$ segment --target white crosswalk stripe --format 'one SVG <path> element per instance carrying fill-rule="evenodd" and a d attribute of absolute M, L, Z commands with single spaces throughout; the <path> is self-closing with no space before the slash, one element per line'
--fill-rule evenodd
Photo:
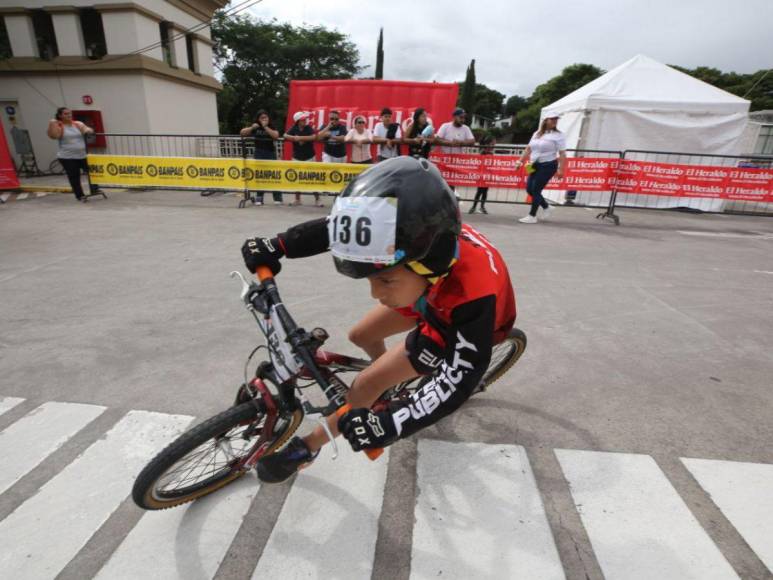
<path fill-rule="evenodd" d="M 773 572 L 773 465 L 699 459 L 686 459 L 681 460 L 718 507 L 743 537 L 771 572 Z"/>
<path fill-rule="evenodd" d="M 0 578 L 29 579 L 53 578 L 57 575 L 117 507 L 129 494 L 133 480 L 147 461 L 181 432 L 190 421 L 190 417 L 170 415 L 140 411 L 131 411 L 106 434 L 105 438 L 92 445 L 77 459 L 41 488 L 40 492 L 28 500 L 0 523 L 0 546 L 17 546 L 21 537 L 24 542 L 23 549 L 3 550 L 0 554 Z"/>
<path fill-rule="evenodd" d="M 248 474 L 219 492 L 173 510 L 147 512 L 116 551 L 97 576 L 98 580 L 138 580 L 148 577 L 148 556 L 152 553 L 152 577 L 156 580 L 210 578 L 214 576 L 242 522 L 244 516 L 258 490 L 257 479 L 254 474 Z"/>
<path fill-rule="evenodd" d="M 704 580 L 738 578 L 736 574 L 651 457 L 644 455 L 567 450 L 556 450 L 555 454 L 569 483 L 572 495 L 602 570 L 607 578 L 678 580 Z"/>
<path fill-rule="evenodd" d="M 411 564 L 411 579 L 441 578 L 546 579 L 565 577 L 547 520 L 542 502 L 525 450 L 516 445 L 491 445 L 476 443 L 451 443 L 421 439 L 418 446 L 418 492 Z"/>
<path fill-rule="evenodd" d="M 3 460 L 4 467 L 0 472 L 0 494 L 18 480 L 104 411 L 105 407 L 82 404 L 49 402 L 40 406 L 21 419 L 10 426 L 0 434 L 0 456 Z"/>
<path fill-rule="evenodd" d="M 22 398 L 10 397 L 0 398 L 0 416 L 14 407 L 26 400 Z"/>
<path fill-rule="evenodd" d="M 269 578 L 329 578 L 358 580 L 370 576 L 375 550 L 379 518 L 383 497 L 389 453 L 385 452 L 377 461 L 372 462 L 362 453 L 354 454 L 346 443 L 340 443 L 338 459 L 331 460 L 330 445 L 326 446 L 312 466 L 300 473 L 294 483 L 253 575 L 253 580 Z"/>
<path fill-rule="evenodd" d="M 527 453 L 521 446 L 418 439 L 417 485 L 410 573 L 411 579 L 448 578 L 566 578 Z M 607 579 L 721 579 L 738 577 L 656 462 L 647 455 L 556 449 L 556 455 L 602 571 Z M 128 495 L 135 477 L 146 462 L 190 424 L 192 417 L 131 410 L 107 433 L 0 522 L 0 578 L 29 579 L 53 578 L 66 567 Z M 329 447 L 295 480 L 251 578 L 369 577 L 372 573 L 389 458 L 388 452 L 375 463 L 341 443 L 339 459 L 332 461 Z M 96 577 L 101 580 L 146 578 L 151 565 L 153 578 L 168 580 L 215 577 L 260 489 L 254 472 L 213 495 L 172 510 L 145 513 L 105 562 Z M 699 459 L 681 460 L 764 564 L 773 572 L 773 465 Z M 14 421 L 0 435 L 0 495 L 103 413 L 104 406 L 48 402 Z M 0 415 L 23 403 L 23 398 L 0 398 Z"/>

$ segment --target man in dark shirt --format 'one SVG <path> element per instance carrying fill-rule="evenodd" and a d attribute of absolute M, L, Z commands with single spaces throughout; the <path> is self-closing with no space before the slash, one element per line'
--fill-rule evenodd
<path fill-rule="evenodd" d="M 346 162 L 346 148 L 344 141 L 347 131 L 346 125 L 340 121 L 340 113 L 334 110 L 330 112 L 329 120 L 329 124 L 317 133 L 318 139 L 325 142 L 322 157 L 322 161 L 328 163 L 341 163 Z"/>
<path fill-rule="evenodd" d="M 267 110 L 260 110 L 256 115 L 256 121 L 251 125 L 240 130 L 241 137 L 253 137 L 254 157 L 257 160 L 276 160 L 276 153 L 275 140 L 279 139 L 279 132 L 275 129 L 271 123 Z M 253 200 L 253 205 L 263 205 L 264 191 L 257 191 Z M 274 191 L 273 196 L 275 205 L 281 205 L 283 198 L 281 192 Z"/>
<path fill-rule="evenodd" d="M 315 161 L 314 141 L 317 141 L 317 135 L 313 128 L 308 123 L 309 114 L 300 110 L 293 115 L 294 124 L 285 134 L 285 139 L 293 144 L 293 149 L 292 160 L 297 161 L 310 162 Z M 302 205 L 300 193 L 296 192 L 295 196 L 295 200 L 291 205 Z M 315 203 L 316 207 L 322 207 L 318 193 L 314 193 Z"/>

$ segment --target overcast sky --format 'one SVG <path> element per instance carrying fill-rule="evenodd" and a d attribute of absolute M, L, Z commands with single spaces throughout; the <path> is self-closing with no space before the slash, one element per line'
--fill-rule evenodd
<path fill-rule="evenodd" d="M 508 95 L 529 96 L 535 87 L 574 63 L 589 63 L 608 70 L 640 53 L 662 62 L 691 68 L 701 65 L 745 73 L 773 67 L 773 0 L 435 0 L 379 0 L 265 0 L 249 10 L 254 16 L 298 24 L 320 24 L 347 34 L 360 51 L 362 65 L 371 65 L 362 76 L 373 76 L 379 27 L 384 27 L 384 79 L 450 82 L 463 80 L 469 61 L 475 57 L 477 81 Z"/>

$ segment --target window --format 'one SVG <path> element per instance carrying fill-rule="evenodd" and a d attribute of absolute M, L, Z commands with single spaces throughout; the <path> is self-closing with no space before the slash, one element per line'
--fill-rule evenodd
<path fill-rule="evenodd" d="M 768 155 L 773 155 L 773 125 L 762 125 L 758 137 L 755 149 L 755 154 Z"/>
<path fill-rule="evenodd" d="M 3 17 L 0 15 L 0 59 L 5 59 L 10 58 L 13 56 L 5 22 Z"/>
<path fill-rule="evenodd" d="M 91 59 L 100 59 L 106 55 L 107 51 L 105 38 L 101 15 L 97 10 L 89 8 L 80 10 L 80 19 L 86 53 L 86 56 Z"/>
<path fill-rule="evenodd" d="M 196 57 L 194 47 L 194 36 L 191 34 L 186 34 L 186 48 L 187 52 L 188 66 L 189 70 L 195 73 L 197 72 Z"/>
<path fill-rule="evenodd" d="M 51 60 L 59 55 L 58 48 L 51 15 L 43 10 L 32 10 L 32 15 L 33 27 L 40 58 L 47 60 Z"/>
<path fill-rule="evenodd" d="M 161 43 L 163 58 L 164 62 L 171 66 L 174 66 L 172 55 L 171 37 L 172 23 L 165 21 L 159 23 Z"/>

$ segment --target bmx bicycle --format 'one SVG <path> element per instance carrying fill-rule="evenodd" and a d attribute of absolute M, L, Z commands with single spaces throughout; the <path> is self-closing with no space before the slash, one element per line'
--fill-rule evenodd
<path fill-rule="evenodd" d="M 315 419 L 326 431 L 334 447 L 334 459 L 337 454 L 336 443 L 323 418 L 334 413 L 342 415 L 351 408 L 346 401 L 348 386 L 339 375 L 364 370 L 371 361 L 322 350 L 328 334 L 322 327 L 308 332 L 298 326 L 281 300 L 276 282 L 268 268 L 260 267 L 257 273 L 260 283 L 247 281 L 238 271 L 230 274 L 242 282 L 241 298 L 259 326 L 267 344 L 257 346 L 250 354 L 245 365 L 245 380 L 238 390 L 234 405 L 186 431 L 157 455 L 141 472 L 135 481 L 132 492 L 133 501 L 142 509 L 155 510 L 175 507 L 213 492 L 236 480 L 254 467 L 260 458 L 281 448 L 297 430 L 306 415 Z M 483 391 L 497 380 L 520 358 L 526 347 L 526 335 L 514 327 L 507 338 L 493 347 L 491 360 L 476 392 Z M 388 389 L 375 404 L 408 397 L 423 385 L 422 376 Z M 304 391 L 316 384 L 329 402 L 324 406 L 314 406 Z M 268 357 L 259 363 L 253 377 L 248 377 L 253 359 L 264 350 Z M 364 451 L 373 461 L 382 453 L 382 449 L 369 449 Z"/>

